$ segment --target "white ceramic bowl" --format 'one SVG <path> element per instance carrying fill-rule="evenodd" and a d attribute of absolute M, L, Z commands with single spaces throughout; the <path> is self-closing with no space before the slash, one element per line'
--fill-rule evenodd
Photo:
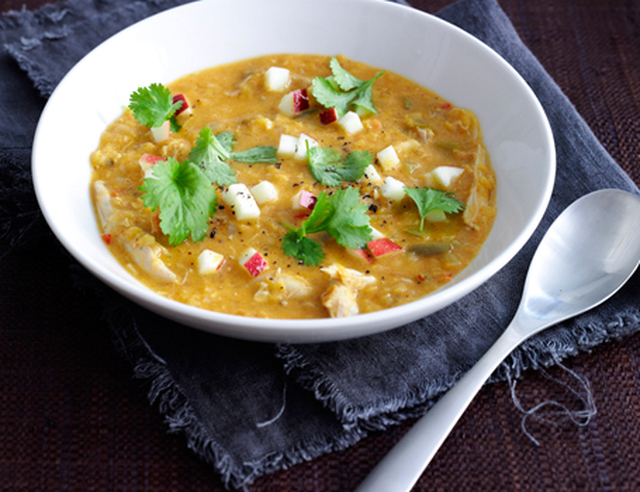
<path fill-rule="evenodd" d="M 52 230 L 69 252 L 94 275 L 122 294 L 153 311 L 181 323 L 226 336 L 263 341 L 312 342 L 346 339 L 387 330 L 430 314 L 463 297 L 495 274 L 521 249 L 538 224 L 549 202 L 555 176 L 555 157 L 552 133 L 540 103 L 520 76 L 491 49 L 463 31 L 435 17 L 396 4 L 375 0 L 282 0 L 267 3 L 262 0 L 206 0 L 169 10 L 129 27 L 97 47 L 71 70 L 48 101 L 38 126 L 33 149 L 33 178 L 39 203 Z M 343 319 L 271 320 L 221 314 L 199 309 L 160 297 L 138 282 L 118 264 L 101 241 L 89 195 L 90 169 L 89 158 L 106 126 L 120 114 L 132 90 L 156 82 L 167 83 L 196 70 L 259 55 L 285 52 L 297 53 L 342 54 L 359 61 L 396 72 L 425 85 L 457 105 L 473 110 L 479 119 L 498 179 L 498 213 L 492 233 L 474 262 L 450 284 L 427 297 L 404 306 Z"/>

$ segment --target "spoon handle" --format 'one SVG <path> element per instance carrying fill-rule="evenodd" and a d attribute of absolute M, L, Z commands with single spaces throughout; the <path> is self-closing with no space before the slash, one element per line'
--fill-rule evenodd
<path fill-rule="evenodd" d="M 409 492 L 419 478 L 450 432 L 483 385 L 497 367 L 523 340 L 515 326 L 515 319 L 503 334 L 475 365 L 449 390 L 439 400 L 398 442 L 354 492 Z"/>

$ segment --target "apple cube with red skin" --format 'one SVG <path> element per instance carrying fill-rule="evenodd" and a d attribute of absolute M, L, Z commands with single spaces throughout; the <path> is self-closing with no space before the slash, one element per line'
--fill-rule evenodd
<path fill-rule="evenodd" d="M 152 166 L 156 164 L 165 160 L 164 158 L 150 154 L 145 153 L 140 157 L 139 162 L 140 166 L 144 173 L 144 177 L 147 178 L 152 176 Z"/>
<path fill-rule="evenodd" d="M 393 241 L 387 238 L 382 238 L 376 239 L 367 243 L 367 247 L 370 252 L 373 256 L 377 258 L 384 255 L 398 251 L 402 250 L 402 247 Z"/>
<path fill-rule="evenodd" d="M 156 164 L 160 161 L 164 161 L 165 159 L 159 156 L 154 155 L 146 153 L 140 157 L 139 162 L 141 166 L 145 170 L 149 167 Z"/>
<path fill-rule="evenodd" d="M 258 251 L 253 248 L 249 248 L 240 256 L 239 262 L 253 277 L 257 277 L 259 275 L 268 268 L 268 263 Z"/>
<path fill-rule="evenodd" d="M 338 111 L 334 108 L 329 108 L 319 113 L 319 118 L 321 123 L 325 125 L 338 121 Z"/>
<path fill-rule="evenodd" d="M 200 274 L 205 275 L 214 273 L 220 270 L 225 261 L 224 256 L 209 249 L 204 249 L 201 253 L 197 258 L 198 270 Z"/>
<path fill-rule="evenodd" d="M 374 260 L 372 253 L 370 253 L 367 249 L 363 248 L 359 248 L 355 249 L 348 249 L 349 253 L 350 253 L 366 261 L 367 263 L 372 264 Z"/>
<path fill-rule="evenodd" d="M 314 194 L 306 190 L 302 190 L 294 196 L 294 209 L 304 209 L 313 210 L 317 201 L 317 196 Z"/>
<path fill-rule="evenodd" d="M 310 107 L 309 99 L 307 89 L 303 88 L 290 92 L 283 96 L 279 105 L 279 110 L 284 114 L 288 116 L 293 117 L 306 110 Z"/>
<path fill-rule="evenodd" d="M 185 95 L 181 93 L 180 93 L 173 96 L 173 103 L 182 102 L 182 105 L 175 113 L 176 116 L 182 114 L 182 113 L 189 114 L 191 113 L 191 109 Z"/>

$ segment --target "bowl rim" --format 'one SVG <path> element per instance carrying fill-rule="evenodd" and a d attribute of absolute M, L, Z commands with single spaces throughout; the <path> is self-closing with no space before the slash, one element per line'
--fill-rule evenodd
<path fill-rule="evenodd" d="M 424 298 L 403 305 L 338 320 L 333 318 L 311 319 L 275 319 L 240 316 L 210 311 L 192 306 L 160 296 L 139 282 L 134 283 L 126 282 L 78 248 L 59 226 L 56 218 L 50 213 L 43 190 L 47 186 L 41 179 L 40 170 L 43 160 L 39 146 L 52 103 L 58 96 L 60 87 L 64 86 L 93 57 L 97 56 L 114 40 L 128 35 L 145 23 L 156 22 L 164 17 L 171 16 L 178 9 L 198 9 L 210 2 L 194 2 L 169 9 L 137 22 L 108 38 L 87 54 L 73 67 L 56 88 L 45 106 L 37 126 L 33 142 L 32 163 L 32 177 L 37 199 L 47 223 L 67 251 L 91 273 L 113 289 L 148 309 L 177 322 L 217 334 L 255 341 L 300 343 L 333 341 L 359 337 L 385 331 L 434 313 L 467 295 L 489 279 L 509 262 L 526 243 L 540 223 L 550 200 L 555 180 L 556 166 L 555 146 L 551 128 L 543 108 L 532 90 L 518 72 L 490 47 L 458 27 L 430 14 L 397 4 L 383 1 L 359 0 L 340 0 L 363 4 L 376 4 L 374 8 L 395 9 L 411 9 L 413 15 L 422 16 L 476 45 L 493 57 L 517 80 L 538 114 L 548 144 L 544 158 L 550 164 L 542 197 L 536 209 L 514 240 L 503 252 L 492 259 L 473 274 L 459 281 L 455 280 Z M 441 306 L 425 312 L 425 305 L 436 305 Z M 248 0 L 238 0 L 237 6 Z"/>

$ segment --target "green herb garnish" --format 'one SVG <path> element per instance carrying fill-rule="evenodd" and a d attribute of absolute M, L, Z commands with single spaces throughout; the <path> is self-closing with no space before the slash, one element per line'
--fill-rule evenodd
<path fill-rule="evenodd" d="M 209 180 L 209 184 L 214 183 L 222 186 L 226 186 L 237 182 L 235 172 L 227 162 L 230 156 L 229 142 L 223 138 L 220 139 L 215 136 L 209 127 L 205 127 L 201 130 L 195 145 L 191 150 L 188 160 L 199 168 Z"/>
<path fill-rule="evenodd" d="M 308 167 L 313 177 L 322 184 L 328 186 L 338 186 L 344 181 L 355 181 L 361 178 L 364 174 L 365 169 L 373 163 L 373 154 L 368 151 L 355 151 L 348 154 L 344 159 L 339 152 L 331 148 L 323 148 L 316 146 L 307 149 L 308 159 Z"/>
<path fill-rule="evenodd" d="M 234 171 L 226 161 L 231 159 L 243 162 L 275 162 L 275 148 L 262 146 L 236 153 L 231 150 L 235 144 L 234 135 L 228 131 L 215 136 L 209 127 L 205 127 L 201 131 L 195 145 L 192 149 L 187 160 L 180 162 L 171 157 L 154 165 L 151 177 L 145 179 L 139 190 L 143 192 L 142 198 L 145 206 L 153 211 L 160 209 L 160 226 L 163 233 L 169 236 L 169 243 L 175 247 L 189 237 L 195 242 L 203 240 L 209 229 L 208 220 L 215 212 L 217 205 L 217 196 L 212 184 L 224 186 L 238 182 Z"/>
<path fill-rule="evenodd" d="M 447 192 L 430 188 L 413 188 L 405 187 L 403 191 L 416 203 L 421 218 L 420 225 L 420 232 L 423 228 L 425 219 L 428 213 L 438 210 L 447 213 L 456 213 L 460 211 L 464 208 L 463 204 L 456 200 L 451 192 Z"/>
<path fill-rule="evenodd" d="M 149 86 L 140 88 L 131 94 L 128 108 L 132 110 L 134 116 L 139 123 L 150 128 L 156 128 L 162 126 L 165 121 L 170 120 L 172 131 L 177 131 L 181 128 L 177 123 L 174 114 L 182 107 L 183 101 L 173 102 L 173 98 L 169 89 L 158 83 L 153 83 Z"/>
<path fill-rule="evenodd" d="M 144 180 L 144 184 L 139 189 L 146 193 L 142 196 L 145 206 L 154 211 L 160 209 L 160 226 L 163 233 L 169 236 L 169 243 L 174 246 L 178 245 L 190 236 L 194 242 L 204 239 L 209 229 L 208 220 L 213 214 L 217 206 L 217 197 L 209 179 L 196 165 L 189 161 L 179 162 L 173 158 L 169 158 L 165 161 L 160 161 L 152 167 L 152 176 Z"/>
<path fill-rule="evenodd" d="M 317 201 L 310 216 L 297 228 L 286 225 L 290 229 L 283 238 L 281 248 L 286 255 L 294 258 L 306 265 L 317 266 L 323 261 L 324 257 L 321 244 L 307 236 L 320 232 L 327 232 L 341 245 L 348 248 L 358 248 L 367 242 L 372 240 L 372 231 L 369 223 L 370 217 L 365 213 L 369 208 L 361 201 L 357 188 L 349 188 L 337 190 L 330 196 L 324 191 L 319 194 Z"/>
<path fill-rule="evenodd" d="M 245 163 L 256 163 L 260 162 L 271 163 L 277 162 L 276 153 L 276 148 L 271 146 L 258 146 L 242 152 L 233 152 L 232 150 L 235 145 L 234 133 L 226 131 L 215 136 L 209 127 L 204 127 L 201 131 L 195 145 L 190 152 L 188 159 L 200 168 L 212 183 L 223 186 L 229 185 L 237 182 L 234 171 L 227 161 L 232 160 Z"/>
<path fill-rule="evenodd" d="M 332 75 L 328 77 L 316 77 L 312 82 L 312 92 L 317 101 L 326 108 L 335 108 L 341 116 L 348 112 L 350 106 L 373 113 L 377 113 L 372 101 L 372 87 L 376 80 L 382 76 L 385 71 L 381 71 L 368 81 L 364 81 L 352 75 L 341 66 L 336 58 L 330 59 L 330 67 L 332 71 Z"/>

